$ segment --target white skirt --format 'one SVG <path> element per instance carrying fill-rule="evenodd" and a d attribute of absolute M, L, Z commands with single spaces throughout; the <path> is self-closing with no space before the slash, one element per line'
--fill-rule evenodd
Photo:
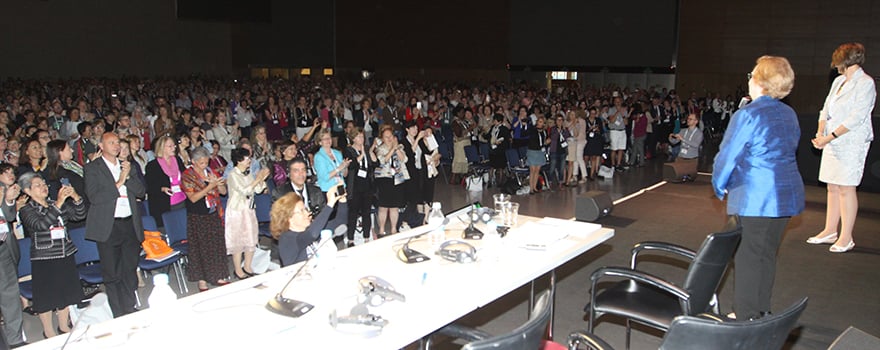
<path fill-rule="evenodd" d="M 832 184 L 844 186 L 858 186 L 861 182 L 863 175 L 865 166 L 865 162 L 870 144 L 869 142 L 860 142 L 855 144 L 847 143 L 837 143 L 833 142 L 826 145 L 823 149 L 819 172 L 819 180 L 828 184 Z M 846 141 L 842 139 L 839 141 Z"/>

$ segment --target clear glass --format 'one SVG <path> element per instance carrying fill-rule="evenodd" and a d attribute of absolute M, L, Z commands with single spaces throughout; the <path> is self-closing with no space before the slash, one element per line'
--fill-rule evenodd
<path fill-rule="evenodd" d="M 493 196 L 495 213 L 500 216 L 503 210 L 503 205 L 510 202 L 511 196 L 508 194 L 498 193 L 500 194 L 494 194 Z"/>
<path fill-rule="evenodd" d="M 509 226 L 511 227 L 517 225 L 518 216 L 518 212 L 520 204 L 515 202 L 509 202 L 503 205 L 502 214 L 502 218 L 505 226 Z"/>

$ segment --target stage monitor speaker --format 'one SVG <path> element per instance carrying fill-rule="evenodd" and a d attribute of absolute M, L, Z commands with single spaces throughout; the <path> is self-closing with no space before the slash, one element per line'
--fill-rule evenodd
<path fill-rule="evenodd" d="M 693 179 L 695 179 L 697 175 L 697 171 L 698 159 L 689 159 L 687 160 L 679 158 L 674 162 L 664 164 L 663 173 L 663 178 L 668 181 L 680 181 L 686 175 Z"/>
<path fill-rule="evenodd" d="M 613 203 L 608 193 L 601 191 L 590 191 L 577 196 L 575 204 L 575 214 L 576 220 L 581 221 L 593 222 L 602 217 L 608 216 L 612 211 Z"/>
<path fill-rule="evenodd" d="M 845 350 L 880 349 L 880 338 L 871 335 L 857 328 L 850 326 L 831 344 L 828 350 Z"/>

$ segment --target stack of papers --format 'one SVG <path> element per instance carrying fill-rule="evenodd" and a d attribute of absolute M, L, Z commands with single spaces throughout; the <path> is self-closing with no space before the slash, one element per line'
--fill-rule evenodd
<path fill-rule="evenodd" d="M 556 243 L 564 239 L 570 235 L 574 237 L 583 238 L 601 228 L 601 225 L 568 220 L 545 217 L 543 220 L 528 222 L 515 229 L 512 233 L 513 239 L 519 247 L 534 250 L 544 250 Z"/>

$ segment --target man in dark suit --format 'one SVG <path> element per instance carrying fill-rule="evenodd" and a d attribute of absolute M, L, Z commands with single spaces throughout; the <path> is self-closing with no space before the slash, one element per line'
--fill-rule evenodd
<path fill-rule="evenodd" d="M 131 169 L 129 161 L 117 159 L 120 149 L 118 136 L 111 132 L 107 132 L 102 135 L 100 146 L 101 156 L 84 166 L 84 174 L 87 198 L 91 204 L 86 225 L 86 238 L 96 242 L 102 266 L 102 274 L 111 309 L 116 318 L 135 311 L 137 280 L 136 272 L 143 235 L 143 226 L 135 198 L 145 196 L 145 188 L 138 176 L 128 176 Z"/>
<path fill-rule="evenodd" d="M 15 221 L 16 213 L 16 205 L 15 200 L 20 193 L 20 188 L 15 182 L 14 166 L 3 162 L 0 166 L 0 310 L 3 316 L 3 335 L 7 343 L 13 346 L 24 345 L 24 340 L 22 336 L 22 304 L 20 300 L 17 269 L 20 257 L 18 243 L 12 229 L 11 221 Z"/>
<path fill-rule="evenodd" d="M 315 208 L 323 208 L 326 202 L 326 195 L 322 192 L 320 188 L 312 184 L 306 184 L 307 174 L 307 168 L 304 159 L 299 157 L 293 159 L 290 163 L 289 167 L 290 175 L 290 179 L 282 185 L 275 188 L 272 194 L 273 198 L 273 202 L 282 196 L 291 192 L 295 192 L 303 198 L 307 209 L 311 211 Z"/>

